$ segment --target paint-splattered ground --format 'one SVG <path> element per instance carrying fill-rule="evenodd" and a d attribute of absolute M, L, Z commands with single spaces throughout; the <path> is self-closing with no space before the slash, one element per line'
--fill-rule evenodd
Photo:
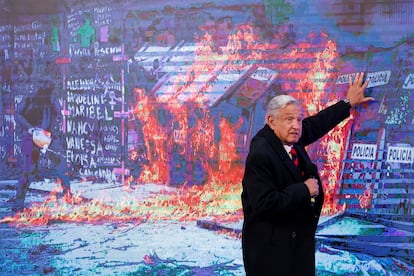
<path fill-rule="evenodd" d="M 20 274 L 99 275 L 126 275 L 130 274 L 143 275 L 224 275 L 244 275 L 243 270 L 240 239 L 197 227 L 196 222 L 181 222 L 175 221 L 151 222 L 134 221 L 130 222 L 75 223 L 57 222 L 40 226 L 17 226 L 6 223 L 0 224 L 0 230 L 2 238 L 0 246 L 0 259 L 1 275 Z M 6 183 L 3 187 L 1 194 L 1 219 L 14 214 L 10 211 L 11 199 L 14 195 L 11 185 Z M 27 205 L 45 200 L 47 193 L 39 190 L 30 190 L 27 196 Z M 36 183 L 30 187 L 36 189 L 40 185 L 47 187 L 49 183 Z M 142 190 L 143 195 L 153 188 L 149 186 Z M 85 195 L 91 196 L 94 191 L 88 191 Z M 102 189 L 94 193 L 101 196 Z M 112 191 L 112 196 L 117 197 L 116 192 Z"/>
<path fill-rule="evenodd" d="M 169 276 L 173 272 L 182 272 L 193 273 L 197 271 L 207 273 L 203 275 L 214 275 L 214 272 L 227 271 L 235 275 L 243 275 L 242 268 L 240 245 L 238 240 L 227 238 L 189 224 L 171 223 L 143 224 L 136 226 L 132 224 L 117 225 L 107 223 L 102 225 L 57 224 L 46 227 L 16 230 L 8 229 L 10 234 L 7 240 L 2 240 L 2 251 L 1 255 L 3 271 L 22 273 L 31 272 L 35 273 L 56 272 L 66 275 L 112 275 L 116 273 L 120 275 L 142 271 L 153 272 L 167 271 Z M 1 231 L 8 231 L 4 227 Z"/>
<path fill-rule="evenodd" d="M 12 223 L 4 222 L 0 224 L 1 239 L 0 248 L 0 275 L 37 275 L 41 274 L 58 275 L 221 275 L 244 275 L 241 251 L 241 242 L 239 237 L 212 231 L 198 227 L 196 222 L 192 221 L 181 222 L 173 220 L 167 221 L 124 221 L 110 222 L 106 221 L 89 223 L 85 221 L 80 223 L 54 221 L 41 226 L 17 226 Z M 332 248 L 321 243 L 316 254 L 318 275 L 410 275 L 414 270 L 410 264 L 395 258 L 377 258 L 361 253 L 353 253 Z M 88 185 L 80 183 L 76 189 L 83 190 L 83 195 L 88 197 L 111 198 L 124 197 L 126 192 L 117 186 L 107 184 L 93 187 L 100 189 L 85 189 Z M 10 209 L 14 191 L 14 181 L 6 181 L 0 183 L 0 220 L 13 215 Z M 41 182 L 32 185 L 27 198 L 28 205 L 44 201 L 48 196 L 48 192 L 55 183 Z M 168 188 L 164 186 L 146 185 L 135 191 L 144 201 L 148 194 Z"/>

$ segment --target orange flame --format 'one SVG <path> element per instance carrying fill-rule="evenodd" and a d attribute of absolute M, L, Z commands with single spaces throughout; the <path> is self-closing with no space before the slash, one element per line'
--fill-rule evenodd
<path fill-rule="evenodd" d="M 325 92 L 330 84 L 334 83 L 334 79 L 337 74 L 332 73 L 335 67 L 334 62 L 337 57 L 336 44 L 328 39 L 326 34 L 321 34 L 322 40 L 322 44 L 313 46 L 309 43 L 302 43 L 300 47 L 301 51 L 293 50 L 287 54 L 287 57 L 298 60 L 311 60 L 311 63 L 305 65 L 311 69 L 305 74 L 296 76 L 292 73 L 288 73 L 290 78 L 299 79 L 298 84 L 294 87 L 288 87 L 289 90 L 298 91 L 292 94 L 299 98 L 304 98 L 305 111 L 312 115 L 332 104 L 337 101 L 337 94 L 333 99 L 333 93 L 329 95 Z M 344 155 L 346 142 L 350 129 L 349 119 L 341 123 L 320 140 L 319 144 L 309 146 L 310 152 L 314 151 L 317 154 L 310 154 L 313 159 L 323 159 L 328 161 L 323 163 L 320 173 L 325 193 L 325 203 L 321 214 L 334 214 L 343 211 L 346 205 L 338 205 L 338 201 L 337 194 L 340 188 L 341 174 L 340 176 L 341 166 Z M 303 62 L 295 64 L 287 64 L 290 70 L 302 68 Z"/>
<path fill-rule="evenodd" d="M 19 225 L 42 225 L 55 221 L 63 221 L 100 223 L 104 221 L 135 221 L 139 223 L 151 220 L 194 220 L 203 217 L 214 217 L 232 221 L 242 220 L 240 196 L 241 190 L 240 182 L 243 172 L 241 159 L 236 145 L 237 131 L 243 123 L 241 119 L 234 125 L 224 118 L 219 118 L 218 130 L 212 115 L 204 106 L 210 87 L 209 83 L 193 81 L 218 71 L 227 72 L 239 71 L 252 64 L 265 64 L 280 73 L 279 77 L 284 80 L 281 89 L 305 100 L 305 108 L 310 115 L 331 104 L 334 95 L 325 92 L 335 77 L 334 66 L 337 57 L 336 44 L 328 39 L 327 34 L 321 34 L 321 41 L 315 45 L 310 42 L 303 42 L 295 49 L 277 49 L 277 42 L 272 44 L 262 43 L 260 36 L 256 34 L 252 26 L 242 25 L 228 37 L 228 44 L 220 52 L 215 46 L 211 36 L 206 34 L 199 44 L 193 63 L 184 74 L 177 77 L 178 81 L 168 87 L 168 101 L 161 97 L 157 99 L 145 93 L 144 89 L 134 88 L 137 102 L 133 112 L 137 119 L 141 122 L 148 162 L 137 180 L 141 183 L 155 183 L 166 184 L 170 183 L 168 154 L 173 144 L 182 145 L 180 152 L 190 164 L 201 156 L 203 169 L 208 173 L 207 183 L 201 186 L 184 186 L 173 191 L 156 193 L 144 200 L 130 198 L 109 204 L 99 200 L 86 201 L 76 196 L 59 200 L 52 194 L 43 204 L 35 204 L 28 209 L 11 217 L 3 218 L 0 222 L 7 222 Z M 340 181 L 340 163 L 343 158 L 345 141 L 350 127 L 348 120 L 329 133 L 319 144 L 310 147 L 313 160 L 320 157 L 326 160 L 321 169 L 321 175 L 326 193 L 323 214 L 331 214 L 341 211 L 344 207 L 337 204 L 336 196 Z M 160 108 L 164 108 L 169 115 L 166 123 L 159 119 Z M 189 126 L 189 118 L 196 117 L 196 109 L 201 114 L 193 126 Z M 216 131 L 220 132 L 219 140 L 215 141 Z M 267 62 L 278 59 L 284 61 L 280 63 Z M 178 100 L 185 95 L 186 102 Z M 177 124 L 172 128 L 172 122 Z"/>
<path fill-rule="evenodd" d="M 8 223 L 16 225 L 17 227 L 46 225 L 55 222 L 85 222 L 95 224 L 105 223 L 109 221 L 114 222 L 129 222 L 133 221 L 137 224 L 148 221 L 193 221 L 201 217 L 227 217 L 230 221 L 232 218 L 232 214 L 236 214 L 240 208 L 239 196 L 240 192 L 240 185 L 229 185 L 225 186 L 218 184 L 209 183 L 208 185 L 200 186 L 195 186 L 169 191 L 158 192 L 153 194 L 149 197 L 142 200 L 132 197 L 114 202 L 106 203 L 102 200 L 91 200 L 83 199 L 78 195 L 74 195 L 66 194 L 62 199 L 58 199 L 56 191 L 52 191 L 43 203 L 35 203 L 29 208 L 17 213 L 13 216 L 6 217 L 0 220 L 0 223 Z M 236 221 L 239 217 L 233 219 Z"/>
<path fill-rule="evenodd" d="M 168 183 L 167 163 L 166 148 L 167 133 L 156 116 L 156 106 L 151 101 L 149 97 L 144 94 L 144 90 L 139 88 L 135 88 L 134 91 L 136 94 L 137 104 L 134 110 L 134 113 L 138 120 L 140 120 L 142 124 L 142 130 L 144 135 L 145 147 L 149 151 L 147 155 L 148 164 L 143 164 L 144 169 L 139 178 L 139 182 L 146 183 Z"/>

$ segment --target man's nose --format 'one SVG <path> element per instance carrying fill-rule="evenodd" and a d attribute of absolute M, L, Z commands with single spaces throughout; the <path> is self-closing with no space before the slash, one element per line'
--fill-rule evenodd
<path fill-rule="evenodd" d="M 293 122 L 293 127 L 296 129 L 300 129 L 301 125 L 301 122 L 296 120 Z"/>

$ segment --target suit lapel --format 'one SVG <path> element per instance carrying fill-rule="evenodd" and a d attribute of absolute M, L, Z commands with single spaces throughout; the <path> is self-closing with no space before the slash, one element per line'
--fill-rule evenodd
<path fill-rule="evenodd" d="M 295 144 L 295 148 L 297 151 L 298 156 L 300 159 L 300 161 L 302 165 L 302 168 L 306 168 L 312 161 L 311 162 L 310 158 L 305 149 L 305 147 L 297 144 L 296 146 Z"/>

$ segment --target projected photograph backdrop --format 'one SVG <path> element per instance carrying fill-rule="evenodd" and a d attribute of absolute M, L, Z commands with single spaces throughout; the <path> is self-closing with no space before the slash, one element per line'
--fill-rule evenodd
<path fill-rule="evenodd" d="M 414 271 L 414 222 L 413 218 L 414 162 L 414 30 L 414 1 L 308 1 L 234 0 L 190 1 L 88 1 L 76 0 L 48 1 L 0 0 L 0 229 L 1 233 L 0 258 L 1 274 L 108 275 L 244 275 L 241 247 L 241 228 L 243 221 L 240 197 L 244 162 L 251 138 L 263 126 L 266 104 L 274 95 L 289 94 L 301 100 L 306 115 L 311 115 L 344 98 L 348 87 L 348 77 L 363 71 L 370 80 L 366 94 L 376 99 L 365 108 L 353 109 L 352 116 L 307 149 L 320 172 L 325 192 L 325 202 L 317 233 L 316 267 L 318 275 L 412 275 Z M 50 128 L 34 130 L 29 136 L 18 116 L 27 109 L 21 107 L 40 98 L 37 91 L 51 89 L 57 106 Z M 14 209 L 19 182 L 24 176 L 28 188 L 21 209 Z M 32 175 L 27 176 L 25 157 L 29 152 L 35 162 Z M 70 183 L 70 193 L 66 193 L 65 183 Z"/>

